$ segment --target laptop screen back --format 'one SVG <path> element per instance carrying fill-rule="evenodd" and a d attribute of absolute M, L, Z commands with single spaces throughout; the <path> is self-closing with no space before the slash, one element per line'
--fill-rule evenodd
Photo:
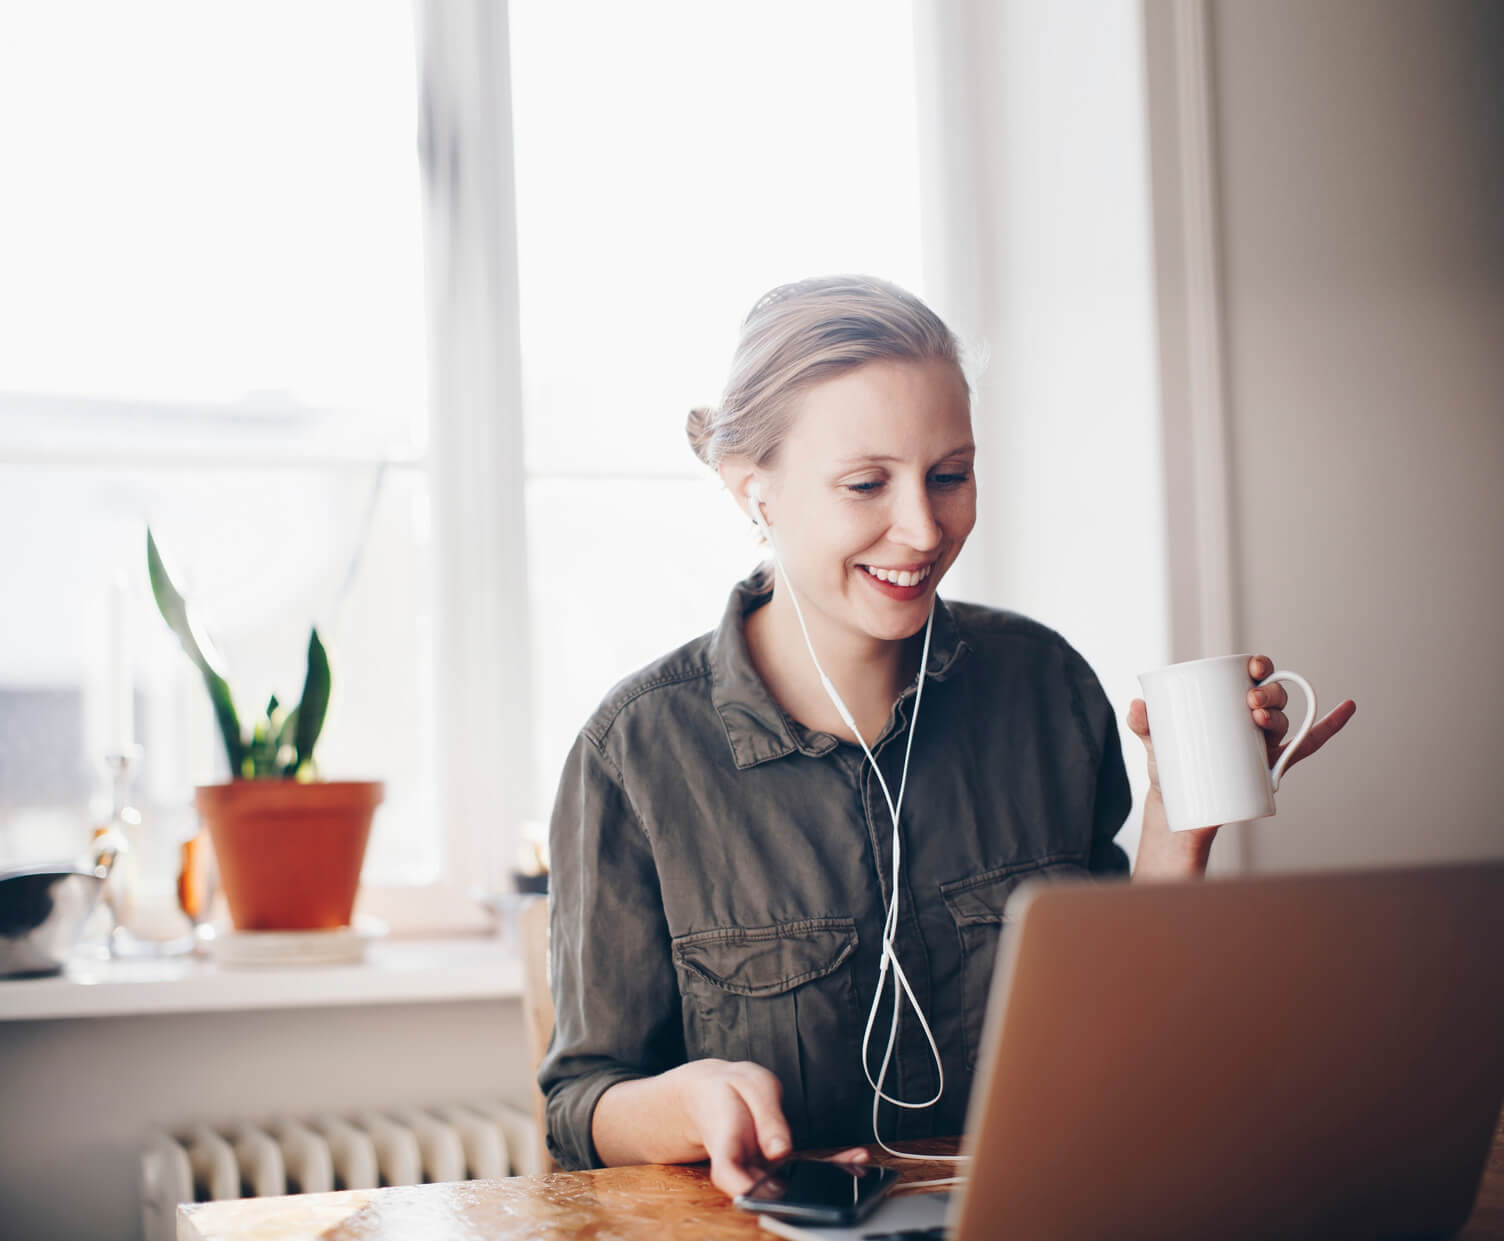
<path fill-rule="evenodd" d="M 967 1125 L 972 1174 L 959 1206 L 957 1241 L 1094 1238 L 1393 1237 L 1441 1233 L 1460 1226 L 1470 1211 L 1504 1094 L 1504 864 L 1223 880 L 1191 884 L 1051 884 L 1022 895 L 994 978 L 983 1065 L 974 1085 Z"/>

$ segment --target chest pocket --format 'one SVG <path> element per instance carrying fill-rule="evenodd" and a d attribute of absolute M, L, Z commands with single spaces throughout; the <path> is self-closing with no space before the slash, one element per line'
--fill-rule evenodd
<path fill-rule="evenodd" d="M 1045 858 L 999 868 L 941 885 L 941 893 L 957 927 L 963 959 L 962 1005 L 967 1067 L 974 1070 L 977 1061 L 993 972 L 1002 932 L 1010 920 L 1008 905 L 1019 886 L 1030 879 L 1052 880 L 1081 878 L 1090 874 L 1077 856 Z"/>
<path fill-rule="evenodd" d="M 848 918 L 814 918 L 759 927 L 718 929 L 674 938 L 672 951 L 681 991 L 686 1049 L 691 1059 L 710 1057 L 753 1061 L 771 1070 L 782 1083 L 784 1110 L 799 1143 L 799 1134 L 809 1132 L 809 1118 L 818 1094 L 818 1065 L 838 1049 L 854 1047 L 857 1001 L 851 960 L 859 944 L 855 921 Z M 837 1101 L 818 1098 L 819 1107 Z"/>

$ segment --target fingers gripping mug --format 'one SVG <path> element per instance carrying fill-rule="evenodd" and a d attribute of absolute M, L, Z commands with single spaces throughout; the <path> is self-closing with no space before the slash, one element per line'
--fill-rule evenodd
<path fill-rule="evenodd" d="M 1249 655 L 1228 655 L 1175 664 L 1139 675 L 1144 694 L 1159 784 L 1170 830 L 1178 831 L 1275 815 L 1274 795 L 1285 767 L 1312 727 L 1317 711 L 1316 695 L 1307 681 L 1296 673 L 1277 670 L 1256 684 L 1248 675 Z M 1307 699 L 1304 720 L 1271 770 L 1263 733 L 1253 720 L 1247 699 L 1249 689 L 1278 681 L 1295 683 Z"/>

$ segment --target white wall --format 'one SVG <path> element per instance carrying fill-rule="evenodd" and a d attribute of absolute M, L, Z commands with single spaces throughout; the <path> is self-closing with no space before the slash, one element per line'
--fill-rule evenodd
<path fill-rule="evenodd" d="M 1504 816 L 1492 803 L 1494 757 L 1504 739 L 1504 667 L 1487 648 L 1504 595 L 1504 327 L 1504 9 L 1488 1 L 1277 0 L 1271 3 L 951 3 L 917 5 L 922 95 L 928 94 L 925 219 L 930 296 L 987 359 L 976 389 L 981 499 L 978 533 L 954 572 L 951 593 L 1029 612 L 1064 632 L 1096 666 L 1121 717 L 1143 667 L 1216 652 L 1204 644 L 1265 651 L 1313 679 L 1327 708 L 1350 695 L 1361 709 L 1345 734 L 1283 786 L 1278 818 L 1226 831 L 1213 860 L 1223 869 L 1279 869 L 1504 855 Z M 1175 114 L 1145 107 L 1175 88 L 1164 42 L 1168 13 L 1197 7 L 1206 15 L 1210 229 L 1220 300 L 1201 324 L 1220 353 L 1224 456 L 1210 506 L 1188 493 L 1198 464 L 1173 413 L 1183 376 L 1160 371 L 1157 348 L 1178 291 L 1154 283 L 1147 202 L 1152 171 L 1161 258 L 1187 235 Z M 1200 514 L 1221 509 L 1219 529 L 1184 538 Z M 1137 744 L 1126 736 L 1125 757 L 1140 794 L 1143 780 Z M 1197 564 L 1191 541 L 1221 558 Z"/>
<path fill-rule="evenodd" d="M 1232 468 L 1235 611 L 1239 645 L 1268 651 L 1312 680 L 1325 708 L 1353 696 L 1360 711 L 1345 733 L 1281 789 L 1279 817 L 1246 829 L 1249 861 L 1258 870 L 1504 856 L 1504 812 L 1497 795 L 1504 734 L 1504 661 L 1499 654 L 1504 595 L 1504 86 L 1504 7 L 1486 0 L 1322 0 L 1225 1 L 1211 5 L 1210 38 L 1225 313 L 1224 332 Z"/>
<path fill-rule="evenodd" d="M 139 1154 L 148 1127 L 178 1129 L 198 1120 L 214 1123 L 360 1108 L 491 1099 L 531 1108 L 531 1085 L 519 1004 L 514 1000 L 38 1021 L 0 1021 L 0 1235 L 21 1237 L 132 1241 L 140 1235 Z"/>
<path fill-rule="evenodd" d="M 1060 631 L 1094 666 L 1116 710 L 1131 779 L 1140 800 L 1146 783 L 1142 748 L 1122 723 L 1140 671 L 1168 662 L 1168 625 L 1141 30 L 1137 6 L 1089 0 L 917 4 L 921 91 L 935 112 L 921 119 L 926 161 L 926 257 L 936 307 L 986 360 L 974 379 L 980 517 L 974 539 L 949 579 L 949 594 L 1024 612 Z M 1135 849 L 1141 812 L 1137 804 L 1119 843 Z"/>

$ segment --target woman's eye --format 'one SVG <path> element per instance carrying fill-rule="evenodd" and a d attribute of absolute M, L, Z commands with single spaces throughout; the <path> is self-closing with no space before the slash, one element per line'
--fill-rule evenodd
<path fill-rule="evenodd" d="M 946 473 L 933 475 L 931 480 L 933 484 L 944 487 L 953 487 L 969 481 L 970 477 L 969 472 L 959 472 L 955 473 Z"/>
<path fill-rule="evenodd" d="M 882 486 L 881 480 L 871 480 L 862 482 L 846 484 L 845 489 L 851 492 L 859 494 L 869 494 L 876 491 Z"/>

